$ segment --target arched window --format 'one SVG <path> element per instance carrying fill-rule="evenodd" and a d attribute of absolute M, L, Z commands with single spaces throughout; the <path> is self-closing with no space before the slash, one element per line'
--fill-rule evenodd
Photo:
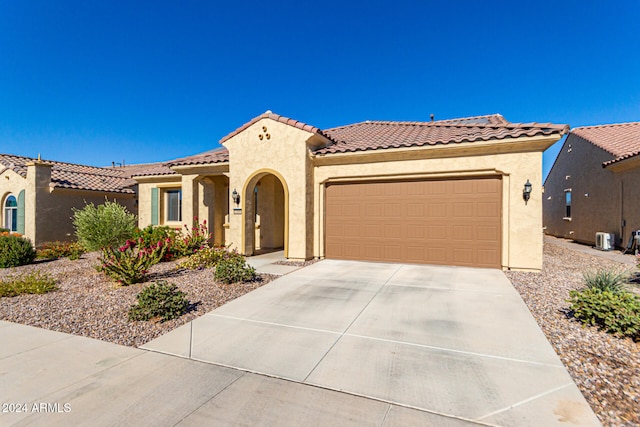
<path fill-rule="evenodd" d="M 4 227 L 8 229 L 13 232 L 17 232 L 18 220 L 18 204 L 15 196 L 9 195 L 6 199 L 4 205 Z"/>

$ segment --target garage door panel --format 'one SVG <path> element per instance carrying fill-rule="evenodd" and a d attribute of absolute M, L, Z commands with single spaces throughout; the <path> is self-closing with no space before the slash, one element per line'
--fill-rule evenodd
<path fill-rule="evenodd" d="M 368 237 L 381 238 L 383 237 L 383 232 L 384 224 L 382 223 L 378 223 L 376 224 L 365 224 L 363 227 L 363 231 L 364 235 Z"/>
<path fill-rule="evenodd" d="M 382 259 L 385 260 L 401 262 L 403 258 L 402 255 L 402 245 L 384 245 L 384 251 Z"/>
<path fill-rule="evenodd" d="M 473 216 L 474 212 L 474 204 L 471 202 L 453 202 L 453 218 L 468 218 Z"/>
<path fill-rule="evenodd" d="M 402 225 L 398 224 L 384 224 L 384 237 L 387 238 L 396 238 L 401 236 L 402 234 Z"/>
<path fill-rule="evenodd" d="M 367 203 L 365 207 L 367 215 L 367 217 L 374 219 L 379 219 L 383 217 L 384 207 L 382 203 Z"/>
<path fill-rule="evenodd" d="M 429 239 L 434 240 L 443 240 L 447 238 L 447 227 L 443 225 L 426 224 L 427 231 L 427 235 Z"/>
<path fill-rule="evenodd" d="M 424 224 L 407 224 L 406 227 L 406 237 L 409 239 L 424 239 L 425 237 L 425 228 L 426 228 Z"/>
<path fill-rule="evenodd" d="M 476 234 L 475 238 L 481 241 L 492 242 L 499 238 L 500 230 L 495 226 L 480 226 L 476 228 Z"/>
<path fill-rule="evenodd" d="M 499 177 L 486 178 L 338 184 L 326 186 L 325 248 L 327 257 L 332 258 L 490 267 L 501 267 L 501 181 Z"/>
<path fill-rule="evenodd" d="M 384 205 L 384 215 L 385 219 L 388 219 L 393 220 L 397 218 L 401 215 L 402 211 L 402 206 L 400 203 L 396 203 L 390 202 L 390 203 Z"/>
<path fill-rule="evenodd" d="M 406 212 L 408 217 L 424 217 L 425 207 L 424 203 L 409 203 L 407 206 L 407 210 Z"/>
<path fill-rule="evenodd" d="M 442 218 L 447 218 L 447 204 L 439 202 L 433 202 L 427 204 L 426 216 L 433 218 L 439 217 Z"/>
<path fill-rule="evenodd" d="M 497 203 L 493 202 L 477 202 L 475 209 L 475 217 L 486 217 L 491 218 L 499 216 L 500 211 L 500 207 Z"/>

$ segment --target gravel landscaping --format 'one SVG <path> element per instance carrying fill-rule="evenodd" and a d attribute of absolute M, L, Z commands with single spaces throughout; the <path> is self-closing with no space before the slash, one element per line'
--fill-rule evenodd
<path fill-rule="evenodd" d="M 506 272 L 512 282 L 583 394 L 604 426 L 640 426 L 640 343 L 635 343 L 630 339 L 620 339 L 591 327 L 586 327 L 567 316 L 569 290 L 583 288 L 582 279 L 584 272 L 600 269 L 630 269 L 628 265 L 573 250 L 550 243 L 545 243 L 543 268 L 542 273 Z"/>
<path fill-rule="evenodd" d="M 176 270 L 177 261 L 167 262 L 152 266 L 148 282 L 129 286 L 120 286 L 95 270 L 98 261 L 98 253 L 88 253 L 75 262 L 67 259 L 38 262 L 34 264 L 10 269 L 0 269 L 0 278 L 36 270 L 49 273 L 58 280 L 59 290 L 41 295 L 25 295 L 0 299 L 0 319 L 131 346 L 139 346 L 175 328 L 273 280 L 276 276 L 260 275 L 259 279 L 251 283 L 227 285 L 217 283 L 213 277 L 213 270 Z M 628 339 L 620 339 L 596 329 L 585 327 L 567 316 L 569 290 L 581 288 L 583 272 L 599 269 L 630 269 L 628 265 L 547 242 L 544 249 L 544 264 L 542 273 L 506 272 L 583 394 L 604 426 L 640 426 L 640 344 Z M 127 316 L 128 309 L 144 286 L 156 280 L 165 280 L 176 285 L 185 293 L 191 304 L 190 311 L 179 318 L 166 322 L 128 322 Z M 286 265 L 307 265 L 312 262 L 301 263 L 281 262 Z"/>
<path fill-rule="evenodd" d="M 139 346 L 271 281 L 276 276 L 262 275 L 254 282 L 228 285 L 217 283 L 214 279 L 213 269 L 195 270 L 176 270 L 177 261 L 164 262 L 151 267 L 147 282 L 122 287 L 94 269 L 98 263 L 98 252 L 83 255 L 80 260 L 72 261 L 65 259 L 46 261 L 20 267 L 0 270 L 0 279 L 13 275 L 38 270 L 48 273 L 57 279 L 59 290 L 41 295 L 24 295 L 0 299 L 0 319 L 9 321 L 102 340 L 129 346 Z M 176 285 L 183 291 L 191 304 L 190 311 L 179 318 L 162 323 L 140 321 L 130 322 L 126 319 L 129 307 L 137 301 L 135 297 L 146 285 L 156 280 L 165 280 Z"/>

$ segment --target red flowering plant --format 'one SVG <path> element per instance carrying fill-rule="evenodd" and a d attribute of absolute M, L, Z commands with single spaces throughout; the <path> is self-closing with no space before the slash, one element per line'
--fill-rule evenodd
<path fill-rule="evenodd" d="M 145 246 L 142 238 L 135 240 L 127 240 L 125 244 L 118 248 L 108 247 L 102 249 L 101 262 L 101 271 L 124 285 L 129 285 L 143 281 L 144 277 L 148 273 L 148 269 L 162 260 L 166 252 L 169 245 L 169 239 L 159 241 L 149 246 Z"/>
<path fill-rule="evenodd" d="M 186 224 L 184 226 L 186 233 L 182 239 L 178 239 L 175 243 L 179 248 L 182 256 L 189 256 L 204 248 L 209 247 L 209 244 L 211 237 L 206 224 L 206 219 L 202 223 L 198 223 L 198 218 L 195 216 L 194 221 L 195 224 L 190 231 L 189 228 Z"/>

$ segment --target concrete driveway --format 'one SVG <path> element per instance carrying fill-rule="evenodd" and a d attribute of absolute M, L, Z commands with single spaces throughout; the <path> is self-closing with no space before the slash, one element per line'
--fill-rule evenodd
<path fill-rule="evenodd" d="M 324 260 L 283 277 L 145 345 L 146 349 L 255 373 L 342 393 L 345 398 L 363 397 L 390 404 L 390 408 L 412 408 L 410 418 L 396 419 L 397 424 L 431 424 L 438 417 L 436 424 L 466 425 L 475 423 L 518 426 L 599 425 L 598 421 L 517 293 L 501 271 L 496 270 Z M 199 409 L 200 414 L 215 413 L 217 402 Z M 393 426 L 394 409 L 384 417 L 385 423 Z"/>

